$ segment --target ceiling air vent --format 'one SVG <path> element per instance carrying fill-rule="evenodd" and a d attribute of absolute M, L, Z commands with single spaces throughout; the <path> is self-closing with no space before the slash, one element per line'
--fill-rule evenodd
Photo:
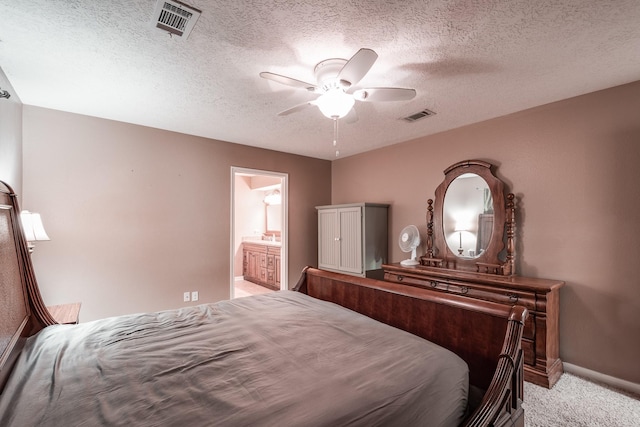
<path fill-rule="evenodd" d="M 436 114 L 436 113 L 430 110 L 426 109 L 423 110 L 419 112 L 403 118 L 403 120 L 407 121 L 408 122 L 414 122 L 423 118 L 432 116 Z"/>
<path fill-rule="evenodd" d="M 186 39 L 189 35 L 202 12 L 175 0 L 158 0 L 155 9 L 153 17 L 153 21 L 156 27 L 168 32 L 172 35 L 176 35 Z"/>

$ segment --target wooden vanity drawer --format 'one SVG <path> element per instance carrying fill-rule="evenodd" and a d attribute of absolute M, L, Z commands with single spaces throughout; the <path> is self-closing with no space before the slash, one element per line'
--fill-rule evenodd
<path fill-rule="evenodd" d="M 267 253 L 268 247 L 265 245 L 253 243 L 243 242 L 243 249 L 256 253 Z"/>

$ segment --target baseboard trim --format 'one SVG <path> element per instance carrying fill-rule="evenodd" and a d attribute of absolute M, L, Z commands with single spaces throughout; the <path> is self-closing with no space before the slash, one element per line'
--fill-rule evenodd
<path fill-rule="evenodd" d="M 234 279 L 234 281 L 240 281 L 244 280 L 244 276 L 235 276 Z"/>
<path fill-rule="evenodd" d="M 619 389 L 640 395 L 640 384 L 624 380 L 601 373 L 585 368 L 565 362 L 563 363 L 565 372 L 572 374 Z"/>

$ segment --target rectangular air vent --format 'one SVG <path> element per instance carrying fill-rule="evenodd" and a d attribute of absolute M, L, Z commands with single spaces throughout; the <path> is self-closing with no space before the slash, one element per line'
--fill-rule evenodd
<path fill-rule="evenodd" d="M 153 17 L 153 22 L 156 27 L 175 35 L 186 39 L 189 35 L 202 12 L 175 0 L 158 0 L 155 9 Z"/>
<path fill-rule="evenodd" d="M 403 118 L 403 120 L 407 121 L 408 122 L 414 122 L 423 118 L 432 116 L 436 114 L 436 113 L 430 110 L 426 109 L 423 110 L 419 112 Z"/>

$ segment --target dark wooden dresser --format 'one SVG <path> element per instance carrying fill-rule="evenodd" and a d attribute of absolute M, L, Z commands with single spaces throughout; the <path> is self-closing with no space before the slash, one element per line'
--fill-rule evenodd
<path fill-rule="evenodd" d="M 492 301 L 511 306 L 517 304 L 526 307 L 529 311 L 522 340 L 522 347 L 524 351 L 524 380 L 549 388 L 553 386 L 564 372 L 559 355 L 559 336 L 558 332 L 559 310 L 559 289 L 564 285 L 564 281 L 512 276 L 508 276 L 460 271 L 422 266 L 403 266 L 399 264 L 383 265 L 385 281 L 438 290 L 444 292 L 457 294 L 468 298 Z"/>

